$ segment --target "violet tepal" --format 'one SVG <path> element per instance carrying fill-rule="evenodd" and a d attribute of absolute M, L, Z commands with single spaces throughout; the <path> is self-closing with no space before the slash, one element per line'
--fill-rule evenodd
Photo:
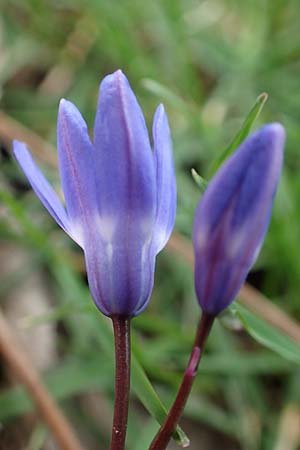
<path fill-rule="evenodd" d="M 221 167 L 209 184 L 196 210 L 193 233 L 193 242 L 195 257 L 195 287 L 198 300 L 204 313 L 216 315 L 226 308 L 235 298 L 243 283 L 261 248 L 270 220 L 272 205 L 281 171 L 285 138 L 284 128 L 280 124 L 272 123 L 261 128 L 245 140 L 230 158 Z"/>
<path fill-rule="evenodd" d="M 153 123 L 153 152 L 150 143 L 144 117 L 126 77 L 119 70 L 104 78 L 100 86 L 99 100 L 94 127 L 94 140 L 90 139 L 85 121 L 76 107 L 69 101 L 61 100 L 59 108 L 57 133 L 59 169 L 66 209 L 62 204 L 57 195 L 35 164 L 24 143 L 14 141 L 14 154 L 36 194 L 55 220 L 73 240 L 83 248 L 90 290 L 97 306 L 106 316 L 121 315 L 129 317 L 139 314 L 146 306 L 152 291 L 156 255 L 165 245 L 171 233 L 174 224 L 176 208 L 176 186 L 170 134 L 167 117 L 162 104 L 157 108 Z"/>

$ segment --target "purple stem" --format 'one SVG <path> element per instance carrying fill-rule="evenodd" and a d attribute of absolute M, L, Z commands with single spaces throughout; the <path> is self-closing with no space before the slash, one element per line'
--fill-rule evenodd
<path fill-rule="evenodd" d="M 200 362 L 206 340 L 213 324 L 215 316 L 203 313 L 199 322 L 195 339 L 189 361 L 180 387 L 175 400 L 167 416 L 165 421 L 150 445 L 149 450 L 165 450 L 172 436 L 181 417 L 193 384 L 193 382 L 197 373 L 199 362 Z"/>
<path fill-rule="evenodd" d="M 115 399 L 113 423 L 110 450 L 124 450 L 126 437 L 128 414 L 130 383 L 130 318 L 124 316 L 116 315 L 111 317 L 113 324 L 115 343 Z"/>

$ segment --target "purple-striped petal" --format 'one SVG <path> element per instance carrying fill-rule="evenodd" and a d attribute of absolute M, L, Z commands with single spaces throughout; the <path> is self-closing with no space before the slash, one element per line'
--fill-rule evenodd
<path fill-rule="evenodd" d="M 198 206 L 195 217 L 193 236 L 193 240 L 195 255 L 195 284 L 197 296 L 203 311 L 212 314 L 217 314 L 229 305 L 235 298 L 259 252 L 269 223 L 273 199 L 281 172 L 285 135 L 283 127 L 279 124 L 271 124 L 262 128 L 248 138 L 224 164 L 210 183 Z"/>
<path fill-rule="evenodd" d="M 89 273 L 97 271 L 98 280 L 92 284 L 101 286 L 102 296 L 98 288 L 99 297 L 93 296 L 98 305 L 109 301 L 111 314 L 133 314 L 148 301 L 153 283 L 153 253 L 151 246 L 156 207 L 156 191 L 153 156 L 143 115 L 126 78 L 120 70 L 113 74 L 105 77 L 100 86 L 100 96 L 94 130 L 94 143 L 96 154 L 97 180 L 97 189 L 99 204 L 98 234 L 101 241 L 98 249 L 92 246 L 86 249 L 86 260 Z M 95 264 L 101 249 L 101 264 Z M 95 275 L 89 275 L 89 279 L 95 279 Z M 100 309 L 105 313 L 105 307 Z"/>
<path fill-rule="evenodd" d="M 61 181 L 65 199 L 67 211 L 71 221 L 83 241 L 89 238 L 83 235 L 89 233 L 89 226 L 98 215 L 98 209 L 95 182 L 95 152 L 90 140 L 86 124 L 77 108 L 70 102 L 62 99 L 60 103 L 58 117 L 57 137 L 58 141 L 58 156 Z"/>
<path fill-rule="evenodd" d="M 80 245 L 81 245 L 79 241 L 76 237 L 72 228 L 71 223 L 61 202 L 56 193 L 46 179 L 38 167 L 33 160 L 25 144 L 18 141 L 13 141 L 13 151 L 16 159 L 27 178 L 37 196 L 60 227 L 76 241 Z"/>
<path fill-rule="evenodd" d="M 155 115 L 153 128 L 154 142 L 154 155 L 151 149 L 144 118 L 141 110 L 126 78 L 120 70 L 104 78 L 100 86 L 100 97 L 97 110 L 94 132 L 94 145 L 90 142 L 87 127 L 80 113 L 72 103 L 62 99 L 60 104 L 58 120 L 58 146 L 59 166 L 67 213 L 59 202 L 56 195 L 35 166 L 28 153 L 19 156 L 20 151 L 16 150 L 16 155 L 36 193 L 57 221 L 84 249 L 89 285 L 94 300 L 99 309 L 108 316 L 119 314 L 130 316 L 137 315 L 146 307 L 153 288 L 155 257 L 165 244 L 170 234 L 174 223 L 176 204 L 176 191 L 169 130 L 166 116 L 162 107 L 159 107 Z"/>
<path fill-rule="evenodd" d="M 162 104 L 157 109 L 154 117 L 153 126 L 154 154 L 156 173 L 157 197 L 157 208 L 153 239 L 154 248 L 157 254 L 165 245 L 170 236 L 174 226 L 176 211 L 176 184 L 171 139 L 167 116 Z"/>
<path fill-rule="evenodd" d="M 97 156 L 97 181 L 98 189 L 101 194 L 101 211 L 104 215 L 113 216 L 116 222 L 124 222 L 125 215 L 130 216 L 131 225 L 135 224 L 136 232 L 145 235 L 152 229 L 155 210 L 156 193 L 153 158 L 144 118 L 135 96 L 131 89 L 127 79 L 120 70 L 105 77 L 100 86 L 100 94 L 94 130 L 94 143 Z"/>
<path fill-rule="evenodd" d="M 142 247 L 140 241 L 133 239 L 125 245 L 119 245 L 112 241 L 105 241 L 99 230 L 95 229 L 84 249 L 87 272 L 90 290 L 96 305 L 103 313 L 109 316 L 116 315 L 134 316 L 138 314 L 146 307 L 153 288 L 155 256 L 150 250 L 150 243 L 145 243 Z"/>

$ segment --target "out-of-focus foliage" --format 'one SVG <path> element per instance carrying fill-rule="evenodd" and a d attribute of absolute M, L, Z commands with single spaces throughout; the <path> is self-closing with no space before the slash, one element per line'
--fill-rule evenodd
<path fill-rule="evenodd" d="M 194 211 L 200 194 L 189 170 L 194 167 L 205 179 L 210 173 L 213 162 L 231 142 L 258 95 L 266 91 L 270 97 L 255 125 L 271 121 L 281 121 L 288 131 L 284 171 L 275 203 L 271 227 L 261 255 L 249 279 L 258 289 L 296 318 L 300 320 L 300 258 L 299 254 L 300 194 L 300 63 L 299 0 L 154 0 L 149 2 L 96 0 L 82 1 L 2 0 L 0 26 L 0 111 L 56 146 L 56 117 L 59 98 L 65 97 L 74 102 L 82 112 L 92 132 L 99 82 L 108 73 L 121 68 L 128 77 L 150 125 L 156 104 L 163 102 L 168 113 L 173 138 L 178 185 L 177 231 L 190 238 Z M 83 435 L 89 434 L 89 448 L 107 448 L 110 433 L 101 423 L 101 418 L 90 415 L 80 398 L 87 392 L 102 393 L 109 415 L 113 398 L 113 362 L 106 350 L 105 333 L 101 332 L 101 320 L 89 296 L 84 278 L 78 269 L 81 253 L 55 225 L 28 187 L 23 176 L 9 157 L 8 139 L 2 129 L 0 137 L 3 148 L 0 179 L 1 199 L 0 246 L 9 243 L 27 250 L 30 263 L 6 277 L 0 288 L 3 298 L 34 271 L 41 271 L 53 297 L 52 311 L 44 317 L 26 317 L 27 326 L 34 327 L 45 321 L 60 325 L 57 340 L 60 360 L 45 376 L 53 393 L 62 400 L 65 410 Z M 243 333 L 230 330 L 223 324 L 232 323 L 224 318 L 213 330 L 192 397 L 187 406 L 186 417 L 194 420 L 198 434 L 190 448 L 221 448 L 251 450 L 277 450 L 281 438 L 282 420 L 290 406 L 300 403 L 299 368 L 257 344 Z M 164 251 L 158 258 L 155 289 L 149 309 L 134 321 L 134 346 L 137 356 L 166 404 L 171 402 L 187 359 L 199 310 L 194 294 L 191 270 L 180 260 Z M 128 438 L 128 450 L 145 450 L 153 435 L 155 423 L 136 403 L 131 408 Z M 9 392 L 0 395 L 0 419 L 5 423 L 25 411 L 28 404 L 21 393 Z M 58 186 L 58 172 L 44 162 L 43 166 L 54 185 Z M 135 437 L 141 435 L 141 425 L 145 432 L 138 443 Z"/>

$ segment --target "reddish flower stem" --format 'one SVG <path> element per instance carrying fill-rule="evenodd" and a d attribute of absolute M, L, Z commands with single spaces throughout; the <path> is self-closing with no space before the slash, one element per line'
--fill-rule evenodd
<path fill-rule="evenodd" d="M 113 323 L 115 343 L 115 399 L 113 423 L 110 450 L 124 450 L 126 437 L 128 414 L 130 383 L 130 318 L 118 315 L 116 315 L 111 317 Z"/>
<path fill-rule="evenodd" d="M 165 421 L 150 445 L 149 450 L 165 450 L 178 423 L 181 417 L 193 384 L 193 382 L 197 373 L 199 362 L 200 362 L 206 340 L 213 324 L 215 316 L 210 315 L 203 313 L 198 325 L 197 331 L 194 343 L 188 364 L 184 374 L 183 379 L 175 400 L 169 412 Z"/>

